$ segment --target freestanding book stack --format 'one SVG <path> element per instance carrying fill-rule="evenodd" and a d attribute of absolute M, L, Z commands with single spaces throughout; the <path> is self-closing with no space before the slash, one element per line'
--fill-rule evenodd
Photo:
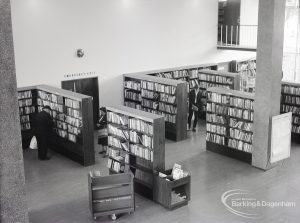
<path fill-rule="evenodd" d="M 155 170 L 163 171 L 165 167 L 165 126 L 164 117 L 124 106 L 119 106 L 117 107 L 107 107 L 108 148 L 109 159 L 107 165 L 111 174 L 132 171 L 134 175 L 135 191 L 140 193 L 152 199 L 153 193 L 153 174 Z"/>
<path fill-rule="evenodd" d="M 22 134 L 23 146 L 27 147 L 34 133 L 35 118 L 37 113 L 42 111 L 44 106 L 49 106 L 51 110 L 50 114 L 53 121 L 53 134 L 49 135 L 49 140 L 52 145 L 50 145 L 51 149 L 55 150 L 80 163 L 86 166 L 94 164 L 95 160 L 94 154 L 93 131 L 93 126 L 92 97 L 57 88 L 45 85 L 38 85 L 40 86 L 27 87 L 18 89 L 18 94 L 20 118 Z"/>
<path fill-rule="evenodd" d="M 186 139 L 187 135 L 186 126 L 187 128 L 187 93 L 186 91 L 187 83 L 183 81 L 173 80 L 146 75 L 142 73 L 136 73 L 134 74 L 124 74 L 124 105 L 130 107 L 163 116 L 165 120 L 166 124 L 165 123 L 166 138 L 178 141 Z"/>
<path fill-rule="evenodd" d="M 253 126 L 254 108 L 253 109 L 254 101 L 254 94 L 222 88 L 209 88 L 207 95 L 207 114 L 206 118 L 207 122 L 207 133 L 206 138 L 207 144 L 207 150 L 213 151 L 225 155 L 250 163 L 251 163 L 252 159 Z"/>
<path fill-rule="evenodd" d="M 299 135 L 300 137 L 300 83 L 286 82 L 282 82 L 281 97 L 281 110 L 280 108 L 281 113 L 293 112 L 292 113 L 292 140 L 296 142 L 300 142 Z"/>

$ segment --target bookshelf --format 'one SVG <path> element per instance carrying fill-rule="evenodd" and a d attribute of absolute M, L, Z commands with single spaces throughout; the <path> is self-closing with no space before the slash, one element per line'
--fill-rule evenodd
<path fill-rule="evenodd" d="M 126 172 L 131 171 L 134 175 L 135 191 L 149 198 L 153 199 L 153 174 L 154 170 L 163 171 L 165 167 L 165 122 L 163 117 L 154 114 L 123 106 L 119 106 L 117 107 L 107 107 L 108 147 L 108 151 L 109 157 L 107 165 L 111 174 Z"/>
<path fill-rule="evenodd" d="M 124 105 L 130 107 L 163 116 L 165 119 L 165 135 L 168 139 L 179 141 L 187 138 L 187 89 L 187 83 L 183 81 L 168 79 L 147 75 L 143 72 L 139 73 L 129 74 L 124 74 Z"/>
<path fill-rule="evenodd" d="M 281 101 L 280 112 L 283 113 L 292 112 L 292 141 L 298 142 L 299 144 L 300 140 L 299 138 L 300 134 L 300 83 L 282 81 L 281 94 Z"/>
<path fill-rule="evenodd" d="M 199 70 L 195 75 L 190 78 L 190 88 L 194 87 L 195 84 L 199 84 L 200 90 L 202 106 L 200 110 L 200 117 L 205 118 L 206 112 L 206 107 L 207 89 L 211 87 L 219 87 L 223 88 L 239 90 L 240 88 L 240 77 L 238 74 L 234 73 L 220 71 L 210 70 Z"/>
<path fill-rule="evenodd" d="M 97 217 L 111 215 L 113 220 L 116 220 L 116 214 L 129 213 L 134 212 L 135 208 L 135 197 L 134 192 L 133 177 L 132 173 L 117 174 L 106 176 L 99 176 L 92 172 L 88 174 L 89 203 L 90 211 L 96 221 Z"/>
<path fill-rule="evenodd" d="M 44 106 L 51 106 L 51 115 L 54 123 L 53 132 L 49 137 L 50 144 L 49 147 L 53 150 L 60 153 L 85 166 L 93 165 L 95 162 L 94 148 L 93 127 L 92 97 L 53 87 L 46 85 L 35 86 L 22 88 L 18 88 L 18 94 L 20 118 L 22 134 L 22 139 L 24 143 L 24 148 L 28 145 L 31 138 L 34 134 L 34 124 L 35 114 L 41 111 Z"/>
<path fill-rule="evenodd" d="M 254 107 L 253 109 L 254 101 L 254 94 L 252 93 L 243 92 L 229 89 L 213 87 L 208 89 L 207 96 L 207 110 L 206 119 L 207 123 L 206 144 L 206 149 L 215 152 L 240 160 L 251 164 L 252 160 L 253 125 Z"/>
<path fill-rule="evenodd" d="M 242 91 L 255 93 L 255 88 L 256 68 L 256 58 L 248 58 L 250 59 L 242 60 L 236 60 L 232 61 L 230 66 L 231 72 L 238 73 L 240 74 L 240 90 Z"/>

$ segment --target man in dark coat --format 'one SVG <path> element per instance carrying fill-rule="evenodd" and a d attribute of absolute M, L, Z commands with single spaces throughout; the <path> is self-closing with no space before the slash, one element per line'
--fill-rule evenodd
<path fill-rule="evenodd" d="M 194 116 L 193 130 L 195 133 L 198 119 L 198 114 L 200 110 L 201 106 L 201 94 L 199 91 L 199 87 L 200 86 L 196 85 L 193 90 L 190 91 L 189 96 L 189 110 L 188 123 L 188 127 L 190 131 L 192 118 Z"/>
<path fill-rule="evenodd" d="M 51 136 L 52 133 L 53 123 L 51 115 L 50 116 L 51 109 L 49 106 L 45 106 L 42 111 L 37 114 L 36 116 L 35 125 L 36 135 L 38 147 L 38 158 L 41 160 L 47 160 L 51 159 L 47 156 L 48 146 L 48 140 Z"/>

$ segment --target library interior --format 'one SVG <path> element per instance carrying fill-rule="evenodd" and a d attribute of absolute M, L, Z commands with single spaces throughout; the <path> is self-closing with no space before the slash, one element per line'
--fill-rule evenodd
<path fill-rule="evenodd" d="M 286 223 L 299 222 L 300 214 L 300 0 L 99 0 L 0 0 L 0 92 L 0 223 L 66 223 L 105 222 L 136 223 L 168 222 L 247 223 L 259 222 Z"/>

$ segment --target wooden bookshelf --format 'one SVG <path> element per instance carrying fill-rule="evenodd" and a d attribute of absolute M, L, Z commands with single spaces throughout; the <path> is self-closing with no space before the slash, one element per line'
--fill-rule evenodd
<path fill-rule="evenodd" d="M 191 185 L 191 179 L 190 175 L 187 176 L 177 180 L 170 179 L 170 177 L 166 178 L 163 178 L 159 177 L 159 173 L 157 171 L 154 175 L 154 201 L 171 210 L 181 207 L 188 204 L 189 199 L 190 201 Z M 168 176 L 170 176 L 171 175 L 172 169 L 162 172 Z M 180 194 L 180 197 L 176 196 L 176 194 Z"/>
<path fill-rule="evenodd" d="M 116 214 L 126 213 L 130 213 L 134 212 L 135 208 L 135 200 L 133 179 L 133 175 L 129 171 L 129 173 L 118 174 L 106 176 L 98 176 L 93 173 L 88 174 L 89 203 L 91 213 L 95 220 L 99 217 L 102 216 L 112 215 L 113 220 L 116 220 Z"/>
<path fill-rule="evenodd" d="M 256 68 L 256 58 L 247 58 L 249 59 L 241 60 L 235 60 L 231 62 L 230 69 L 231 72 L 238 73 L 240 74 L 240 90 L 242 91 L 254 93 L 255 92 L 255 88 Z"/>
<path fill-rule="evenodd" d="M 22 136 L 24 147 L 28 147 L 30 140 L 34 134 L 34 122 L 35 116 L 43 107 L 48 105 L 52 108 L 51 115 L 54 123 L 53 134 L 49 135 L 50 148 L 85 166 L 93 165 L 95 162 L 94 146 L 93 125 L 92 97 L 57 88 L 46 85 L 35 86 L 22 88 L 18 88 L 20 118 L 21 122 Z M 28 107 L 32 107 L 29 118 L 23 118 L 27 112 L 25 111 L 26 107 L 26 96 L 31 95 L 31 103 Z"/>
<path fill-rule="evenodd" d="M 154 114 L 123 106 L 119 106 L 117 107 L 107 107 L 108 147 L 108 151 L 109 157 L 107 166 L 112 174 L 126 172 L 130 171 L 134 173 L 135 192 L 142 194 L 142 195 L 151 199 L 153 198 L 153 171 L 163 171 L 165 167 L 165 122 L 163 117 Z"/>
<path fill-rule="evenodd" d="M 281 103 L 280 112 L 283 113 L 292 112 L 292 141 L 299 143 L 300 143 L 300 83 L 282 81 L 281 96 Z"/>
<path fill-rule="evenodd" d="M 187 138 L 187 89 L 187 83 L 183 81 L 168 79 L 147 75 L 143 72 L 124 75 L 124 105 L 130 107 L 160 115 L 165 116 L 165 134 L 168 139 L 179 141 Z"/>
<path fill-rule="evenodd" d="M 254 101 L 254 94 L 252 93 L 243 92 L 229 89 L 213 87 L 208 89 L 207 98 L 207 111 L 206 118 L 207 124 L 206 147 L 207 150 L 215 152 L 240 160 L 251 164 L 252 160 L 253 123 L 253 119 L 254 111 L 253 107 Z"/>
<path fill-rule="evenodd" d="M 200 70 L 192 77 L 196 78 L 190 81 L 190 88 L 194 87 L 195 84 L 198 84 L 200 87 L 202 106 L 200 110 L 200 117 L 205 118 L 206 112 L 206 105 L 207 89 L 210 87 L 218 87 L 230 89 L 239 90 L 240 88 L 240 77 L 238 74 L 234 73 L 220 71 L 210 70 Z"/>

